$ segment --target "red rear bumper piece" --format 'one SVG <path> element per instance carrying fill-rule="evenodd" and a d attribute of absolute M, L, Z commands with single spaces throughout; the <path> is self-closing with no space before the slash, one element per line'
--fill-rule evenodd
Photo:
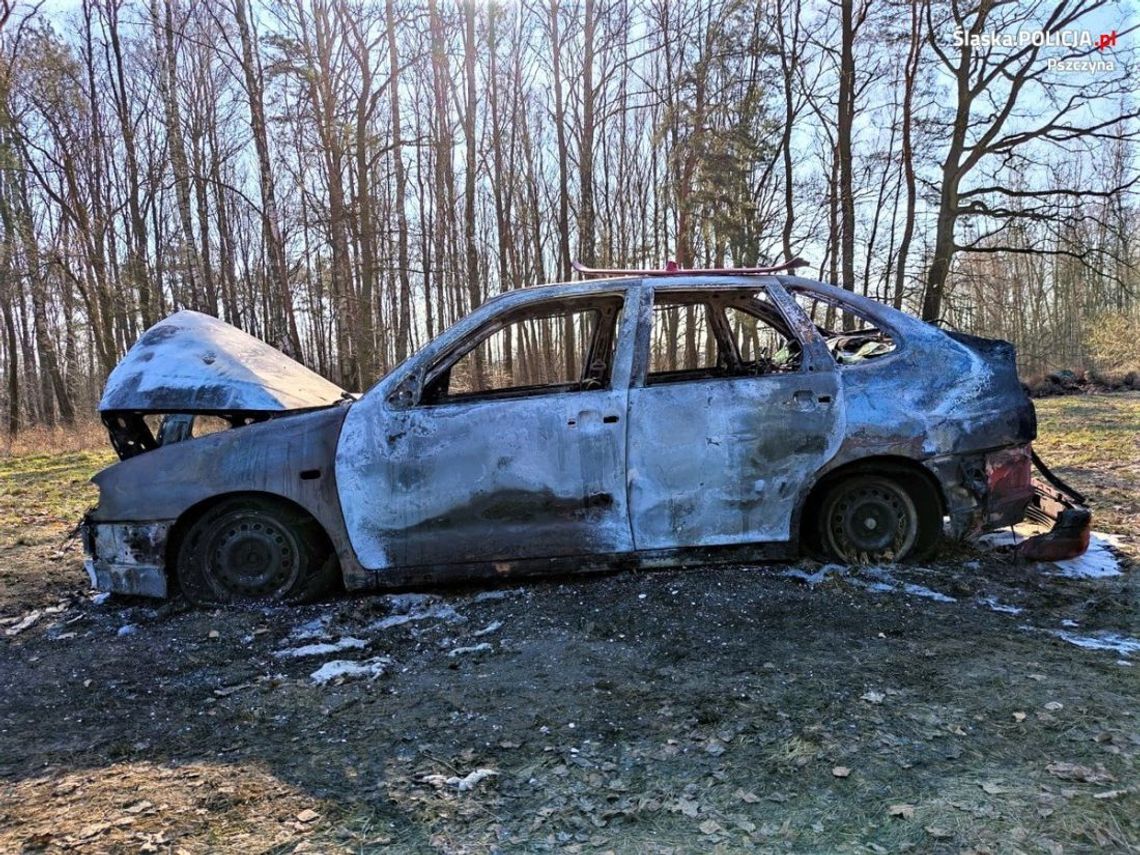
<path fill-rule="evenodd" d="M 1017 546 L 1016 554 L 1026 561 L 1053 561 L 1074 558 L 1083 554 L 1089 546 L 1092 513 L 1085 505 L 1085 497 L 1072 488 L 1050 471 L 1036 454 L 1032 452 L 1032 460 L 1043 478 L 1032 478 L 1034 497 L 1026 509 L 1026 518 L 1036 523 L 1052 525 L 1051 531 L 1028 538 Z"/>

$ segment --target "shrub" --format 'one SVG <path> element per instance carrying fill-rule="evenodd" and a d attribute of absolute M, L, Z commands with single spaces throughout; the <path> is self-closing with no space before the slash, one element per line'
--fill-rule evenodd
<path fill-rule="evenodd" d="M 1140 373 L 1140 315 L 1124 313 L 1103 313 L 1087 320 L 1085 327 L 1085 337 L 1090 366 L 1096 375 L 1118 382 L 1123 381 L 1127 375 Z"/>

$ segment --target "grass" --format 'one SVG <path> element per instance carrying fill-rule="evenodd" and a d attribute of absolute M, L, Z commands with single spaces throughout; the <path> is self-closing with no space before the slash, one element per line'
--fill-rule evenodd
<path fill-rule="evenodd" d="M 43 429 L 28 431 L 6 445 L 0 456 L 0 614 L 16 613 L 49 603 L 63 591 L 86 587 L 86 579 L 77 567 L 78 543 L 66 539 L 84 513 L 97 500 L 97 490 L 89 481 L 92 475 L 116 460 L 102 429 L 87 425 L 69 431 Z"/>
<path fill-rule="evenodd" d="M 1129 536 L 1140 530 L 1140 392 L 1107 395 L 1058 397 L 1036 401 L 1039 427 L 1035 448 L 1047 465 L 1087 495 L 1094 512 L 1094 528 Z"/>

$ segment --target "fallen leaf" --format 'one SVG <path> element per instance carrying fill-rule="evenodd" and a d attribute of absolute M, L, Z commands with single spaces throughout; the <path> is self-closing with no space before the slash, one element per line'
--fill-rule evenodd
<path fill-rule="evenodd" d="M 92 824 L 86 826 L 79 831 L 78 838 L 81 840 L 87 840 L 100 834 L 113 826 L 108 822 L 100 822 Z"/>
<path fill-rule="evenodd" d="M 1055 701 L 1051 701 L 1043 705 L 1045 710 L 1052 711 L 1057 711 L 1063 709 L 1064 707 L 1063 703 Z"/>
<path fill-rule="evenodd" d="M 218 639 L 220 636 L 219 630 L 213 629 L 208 632 L 207 637 L 209 639 Z"/>
<path fill-rule="evenodd" d="M 700 831 L 704 834 L 709 835 L 713 835 L 721 833 L 724 831 L 723 827 L 716 821 L 712 819 L 708 819 L 701 823 L 699 826 Z"/>
<path fill-rule="evenodd" d="M 885 698 L 885 694 L 873 690 L 869 690 L 859 697 L 860 699 L 872 704 L 881 704 Z"/>
<path fill-rule="evenodd" d="M 311 809 L 305 809 L 298 813 L 296 816 L 297 821 L 304 823 L 311 823 L 320 817 L 319 813 Z"/>
<path fill-rule="evenodd" d="M 136 802 L 125 808 L 126 813 L 136 814 L 153 807 L 152 802 L 145 800 Z"/>
<path fill-rule="evenodd" d="M 1127 794 L 1129 790 L 1123 789 L 1117 789 L 1115 790 L 1109 790 L 1093 794 L 1093 798 L 1103 800 L 1112 800 Z"/>
<path fill-rule="evenodd" d="M 1020 723 L 1026 720 L 1027 714 L 1022 711 L 1017 711 L 1012 713 L 1012 716 L 1015 721 Z"/>
<path fill-rule="evenodd" d="M 988 794 L 993 795 L 1001 794 L 1007 792 L 1006 788 L 995 782 L 990 782 L 988 781 L 980 783 L 980 787 Z"/>
<path fill-rule="evenodd" d="M 1049 773 L 1062 780 L 1077 781 L 1087 783 L 1103 783 L 1115 781 L 1114 777 L 1101 766 L 1094 769 L 1083 765 L 1061 762 L 1048 764 L 1046 768 Z"/>
<path fill-rule="evenodd" d="M 850 775 L 851 771 L 848 767 L 842 766 L 837 766 L 832 769 L 833 776 L 837 778 L 846 778 Z"/>
<path fill-rule="evenodd" d="M 683 798 L 678 801 L 678 806 L 682 814 L 691 818 L 695 818 L 699 812 L 699 806 L 697 802 Z"/>
<path fill-rule="evenodd" d="M 945 829 L 933 826 L 926 826 L 924 830 L 933 837 L 937 839 L 946 839 L 953 836 L 951 832 Z"/>
<path fill-rule="evenodd" d="M 761 799 L 758 796 L 751 792 L 744 791 L 741 789 L 737 789 L 733 795 L 740 800 L 750 804 L 758 803 Z"/>
<path fill-rule="evenodd" d="M 892 805 L 888 807 L 888 815 L 894 817 L 900 817 L 904 819 L 909 819 L 913 817 L 915 810 L 914 805 L 903 803 Z"/>

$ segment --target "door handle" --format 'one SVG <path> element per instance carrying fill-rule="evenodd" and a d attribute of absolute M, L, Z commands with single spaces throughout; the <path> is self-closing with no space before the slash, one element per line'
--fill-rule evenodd
<path fill-rule="evenodd" d="M 567 427 L 574 428 L 580 424 L 584 427 L 597 426 L 600 413 L 596 411 L 585 411 L 579 414 L 577 418 L 572 417 L 567 419 Z M 603 424 L 614 424 L 619 422 L 619 414 L 607 414 L 600 419 Z"/>

